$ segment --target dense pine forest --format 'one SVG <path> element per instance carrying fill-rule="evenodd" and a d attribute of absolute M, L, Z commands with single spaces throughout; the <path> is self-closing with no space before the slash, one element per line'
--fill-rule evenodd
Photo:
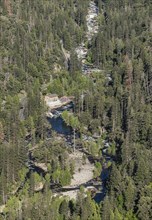
<path fill-rule="evenodd" d="M 0 0 L 0 7 L 0 219 L 15 220 L 125 220 L 152 220 L 152 86 L 152 4 L 150 0 L 98 0 L 94 1 L 98 10 L 97 22 L 98 29 L 89 42 L 86 36 L 87 31 L 87 17 L 90 0 Z M 80 186 L 75 200 L 65 196 L 55 195 L 65 187 L 70 185 L 74 174 L 76 165 L 72 157 L 75 151 L 80 152 L 80 148 L 83 153 L 83 165 L 90 157 L 94 167 L 93 174 L 94 180 L 101 179 L 101 186 L 103 181 L 100 175 L 105 168 L 108 170 L 108 176 L 104 182 L 105 196 L 98 202 L 89 190 L 85 193 L 85 185 Z M 48 110 L 44 98 L 48 94 L 56 94 L 60 97 L 73 97 L 73 111 L 63 111 L 61 117 L 71 130 L 71 143 L 73 147 L 69 147 L 66 138 L 53 130 L 53 126 L 45 115 Z M 83 42 L 87 50 L 86 65 L 98 70 L 85 75 L 82 70 L 83 65 L 76 52 L 76 48 L 81 44 Z M 107 155 L 111 159 L 106 164 L 103 152 L 105 142 L 109 144 Z M 85 136 L 91 139 L 85 140 Z"/>

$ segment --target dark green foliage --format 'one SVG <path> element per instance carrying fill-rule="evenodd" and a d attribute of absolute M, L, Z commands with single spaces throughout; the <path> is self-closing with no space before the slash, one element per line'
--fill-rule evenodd
<path fill-rule="evenodd" d="M 152 27 L 151 18 L 152 7 L 150 0 L 145 1 L 139 0 L 134 1 L 128 0 L 103 1 L 96 0 L 99 10 L 99 31 L 88 45 L 87 61 L 101 69 L 101 72 L 93 73 L 88 77 L 81 75 L 81 65 L 75 52 L 75 48 L 84 40 L 86 28 L 86 17 L 89 0 L 47 0 L 21 1 L 6 0 L 0 2 L 1 13 L 0 20 L 1 39 L 0 50 L 0 205 L 6 204 L 6 208 L 0 218 L 13 220 L 22 219 L 81 220 L 121 220 L 152 219 L 152 182 L 152 97 L 151 46 L 152 38 L 151 31 Z M 57 141 L 57 135 L 51 132 L 51 141 L 47 140 L 48 125 L 45 114 L 46 109 L 43 97 L 47 92 L 56 93 L 60 96 L 71 95 L 75 97 L 74 104 L 74 115 L 67 123 L 73 127 L 75 142 L 75 130 L 79 132 L 80 136 L 84 134 L 91 136 L 106 136 L 112 145 L 108 150 L 109 154 L 113 155 L 114 161 L 109 169 L 110 175 L 106 183 L 107 189 L 106 199 L 99 204 L 95 204 L 90 195 L 84 198 L 83 191 L 79 193 L 77 201 L 71 201 L 61 198 L 53 198 L 50 188 L 50 184 L 69 185 L 74 171 L 74 164 L 68 161 L 68 152 L 66 143 L 62 140 Z M 22 189 L 18 191 L 19 187 L 25 179 L 28 170 L 27 166 L 29 149 L 35 162 L 45 163 L 49 171 L 42 176 L 35 172 L 31 172 L 27 178 Z M 102 146 L 97 141 L 86 143 L 80 140 L 80 146 L 84 145 L 92 156 L 99 157 Z M 35 185 L 40 182 L 45 184 L 43 192 L 35 193 Z M 99 177 L 102 167 L 97 161 L 94 173 L 95 177 Z"/>

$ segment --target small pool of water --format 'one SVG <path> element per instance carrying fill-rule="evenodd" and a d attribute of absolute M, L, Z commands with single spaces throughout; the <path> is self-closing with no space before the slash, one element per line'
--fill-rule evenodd
<path fill-rule="evenodd" d="M 53 118 L 55 117 L 51 118 L 48 118 L 48 120 L 50 123 L 52 127 L 52 130 L 56 131 L 58 134 L 62 134 L 66 136 L 69 135 L 71 135 L 72 131 L 72 128 L 71 127 L 66 125 L 66 124 L 61 117 L 60 115 L 59 117 Z"/>
<path fill-rule="evenodd" d="M 61 116 L 60 114 L 60 116 L 51 118 L 48 118 L 48 120 L 51 125 L 51 130 L 53 130 L 59 134 L 60 135 L 64 135 L 67 139 L 71 145 L 72 143 L 72 139 L 71 135 L 73 134 L 72 128 L 65 123 Z M 100 177 L 102 181 L 101 188 L 102 188 L 100 192 L 95 195 L 94 200 L 98 203 L 99 203 L 105 199 L 107 189 L 106 188 L 106 180 L 108 179 L 109 175 L 109 169 L 104 167 L 103 168 L 103 169 Z M 103 157 L 105 158 L 106 164 L 108 161 L 112 161 L 112 158 L 105 153 L 103 153 Z M 60 109 L 57 110 L 63 112 L 65 110 L 60 108 Z M 78 133 L 76 137 L 79 137 Z M 70 109 L 71 111 L 71 105 L 70 108 L 68 110 Z M 68 138 L 69 138 L 71 139 L 68 140 Z"/>

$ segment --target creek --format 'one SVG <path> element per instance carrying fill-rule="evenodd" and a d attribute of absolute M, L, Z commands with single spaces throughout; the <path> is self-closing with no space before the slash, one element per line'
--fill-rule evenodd
<path fill-rule="evenodd" d="M 88 9 L 88 13 L 86 17 L 87 31 L 83 41 L 81 43 L 76 49 L 76 51 L 78 58 L 81 62 L 82 66 L 82 73 L 85 75 L 87 75 L 94 72 L 100 72 L 101 70 L 97 67 L 87 61 L 88 51 L 89 53 L 88 47 L 85 45 L 91 45 L 92 38 L 98 33 L 98 20 L 97 22 L 98 16 L 98 8 L 95 2 L 94 1 L 90 1 L 89 7 Z"/>
<path fill-rule="evenodd" d="M 97 72 L 102 71 L 92 64 L 87 62 L 88 50 L 87 46 L 85 45 L 91 45 L 92 37 L 93 39 L 94 35 L 98 33 L 98 24 L 97 20 L 98 16 L 98 8 L 94 1 L 90 1 L 88 12 L 87 17 L 86 15 L 87 28 L 86 37 L 85 35 L 84 40 L 75 50 L 77 54 L 79 60 L 81 61 L 82 65 L 82 74 L 88 76 L 89 76 L 89 74 L 93 72 Z M 100 177 L 100 183 L 98 186 L 95 186 L 95 182 L 97 181 L 93 179 L 83 184 L 81 184 L 85 187 L 92 186 L 96 187 L 97 191 L 96 195 L 94 196 L 94 200 L 98 203 L 103 200 L 106 194 L 106 183 L 109 176 L 109 168 L 107 168 L 108 162 L 111 161 L 112 163 L 112 157 L 111 157 L 105 153 L 110 145 L 106 141 L 104 145 L 104 149 L 102 152 L 102 163 L 102 171 Z M 60 115 L 60 109 L 58 109 L 55 117 L 48 119 L 51 124 L 53 130 L 57 132 L 57 133 L 61 135 L 68 136 L 73 135 L 72 130 L 69 126 L 67 126 Z M 60 193 L 64 192 L 67 192 L 73 190 L 77 190 L 81 187 L 79 186 L 75 186 L 77 187 L 63 188 L 59 188 L 55 191 Z M 89 142 L 89 137 L 85 137 L 85 141 L 87 138 Z M 70 145 L 72 146 L 72 142 Z"/>
<path fill-rule="evenodd" d="M 87 22 L 87 29 L 88 29 L 85 37 L 86 41 L 85 43 L 83 42 L 76 48 L 76 52 L 78 56 L 78 57 L 82 63 L 82 74 L 87 75 L 90 73 L 100 71 L 97 67 L 92 64 L 88 64 L 87 62 L 88 48 L 85 46 L 87 41 L 91 45 L 91 41 L 94 36 L 98 31 L 98 25 L 97 21 L 98 13 L 98 8 L 94 1 L 90 1 L 89 9 L 88 10 L 88 14 L 86 18 Z M 104 149 L 102 152 L 102 164 L 103 169 L 102 170 L 100 177 L 100 181 L 97 181 L 93 179 L 83 184 L 81 184 L 85 187 L 92 186 L 96 187 L 97 192 L 95 196 L 94 195 L 94 200 L 98 203 L 103 200 L 106 194 L 106 183 L 109 176 L 109 168 L 107 168 L 108 160 L 112 161 L 111 157 L 105 153 L 110 145 L 106 143 L 104 143 Z M 73 132 L 71 127 L 66 125 L 61 116 L 62 112 L 66 110 L 70 111 L 74 108 L 72 102 L 71 104 L 54 110 L 52 118 L 48 118 L 48 120 L 51 125 L 51 130 L 53 130 L 59 135 L 66 137 L 67 142 L 68 146 L 72 146 L 73 145 L 72 141 Z M 22 189 L 26 181 L 30 176 L 31 171 L 32 172 L 36 172 L 44 177 L 45 175 L 45 171 L 34 165 L 34 158 L 32 158 L 32 156 L 31 152 L 29 152 L 27 165 L 29 169 L 29 171 L 26 176 L 24 182 L 19 186 L 18 191 Z M 75 186 L 77 187 L 63 188 L 59 187 L 55 189 L 55 192 L 60 192 L 58 193 L 67 192 L 73 190 L 77 190 L 81 187 L 79 186 Z M 85 140 L 89 140 L 90 137 L 85 136 Z M 80 135 L 77 135 L 77 139 L 78 137 Z M 82 152 L 82 147 L 81 150 Z M 95 185 L 96 182 L 96 186 Z"/>
<path fill-rule="evenodd" d="M 52 130 L 53 130 L 59 134 L 61 135 L 65 135 L 66 136 L 71 135 L 72 131 L 72 128 L 71 127 L 66 125 L 66 124 L 63 120 L 61 115 L 63 111 L 73 111 L 74 106 L 72 102 L 71 103 L 65 106 L 59 108 L 53 111 L 52 112 L 53 117 L 48 117 L 48 120 L 51 125 Z"/>
<path fill-rule="evenodd" d="M 85 188 L 90 187 L 95 187 L 97 191 L 97 192 L 94 197 L 94 199 L 97 203 L 101 202 L 104 198 L 106 194 L 106 183 L 108 179 L 109 175 L 109 168 L 107 168 L 108 162 L 111 161 L 112 163 L 112 157 L 106 153 L 108 149 L 109 145 L 108 142 L 104 142 L 104 147 L 102 151 L 102 156 L 100 160 L 102 164 L 102 171 L 100 176 L 100 180 L 92 179 L 87 182 L 82 184 Z M 52 128 L 57 134 L 58 135 L 63 135 L 65 138 L 69 147 L 72 147 L 73 145 L 72 140 L 73 142 L 73 132 L 71 128 L 65 124 L 65 123 L 61 117 L 60 115 L 59 117 L 48 119 L 51 124 Z M 79 189 L 81 185 L 78 185 L 78 186 L 66 188 L 55 188 L 54 192 L 57 193 L 67 192 L 77 190 Z M 80 146 L 76 146 L 76 149 L 79 151 L 83 152 L 87 157 L 90 162 L 90 163 L 94 163 L 96 159 L 90 155 L 81 147 Z M 85 140 L 89 140 L 90 137 L 86 135 L 85 136 Z M 77 136 L 77 140 L 79 138 L 78 134 Z M 96 140 L 92 138 L 92 140 L 96 141 Z"/>

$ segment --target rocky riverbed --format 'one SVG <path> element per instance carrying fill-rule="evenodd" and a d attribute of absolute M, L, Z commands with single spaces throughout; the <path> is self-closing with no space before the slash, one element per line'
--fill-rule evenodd
<path fill-rule="evenodd" d="M 94 35 L 98 33 L 98 20 L 97 22 L 98 14 L 98 8 L 94 1 L 90 1 L 89 7 L 88 9 L 88 13 L 86 17 L 87 29 L 86 35 L 83 42 L 76 48 L 76 52 L 78 57 L 82 64 L 82 73 L 85 75 L 90 74 L 94 72 L 97 72 L 102 71 L 93 65 L 87 62 L 88 49 L 87 46 L 88 43 L 91 44 L 91 41 L 94 36 Z"/>
<path fill-rule="evenodd" d="M 79 190 L 81 186 L 85 186 L 85 192 L 89 188 L 94 189 L 100 193 L 96 200 L 100 201 L 104 198 L 106 190 L 105 184 L 101 182 L 106 180 L 108 175 L 108 171 L 106 165 L 109 159 L 105 158 L 104 167 L 102 172 L 100 181 L 94 181 L 93 176 L 93 172 L 95 167 L 93 163 L 87 158 L 87 152 L 82 151 L 78 149 L 73 153 L 69 154 L 69 160 L 74 161 L 75 167 L 73 177 L 70 185 L 65 187 L 59 188 L 53 192 L 53 196 L 63 195 L 67 196 L 71 199 L 76 198 Z M 98 30 L 98 24 L 97 20 L 98 14 L 98 9 L 94 1 L 91 1 L 88 10 L 88 14 L 86 18 L 87 22 L 87 27 L 88 31 L 87 31 L 85 39 L 90 43 L 94 34 L 96 34 Z M 54 112 L 55 117 L 48 119 L 52 126 L 52 129 L 56 131 L 58 136 L 65 136 L 72 135 L 72 131 L 70 127 L 65 125 L 65 124 L 60 116 L 60 110 L 61 112 L 67 109 L 71 109 L 71 106 L 64 106 L 68 108 L 62 109 L 57 110 L 59 111 Z M 82 73 L 85 74 L 100 71 L 99 69 L 94 66 L 90 64 L 86 64 L 86 58 L 88 53 L 88 49 L 85 43 L 83 41 L 76 49 L 77 54 L 82 63 Z M 34 170 L 39 173 L 40 171 L 42 174 L 47 172 L 45 164 L 40 164 L 34 163 L 30 152 L 29 157 L 28 163 L 29 173 L 28 171 L 27 176 L 30 174 L 30 170 Z M 20 185 L 19 189 L 21 189 L 26 181 L 26 180 Z M 83 157 L 84 153 L 86 155 L 86 159 L 84 163 Z M 86 139 L 89 141 L 90 137 L 83 137 Z M 72 146 L 72 142 L 69 145 L 67 141 L 67 146 Z"/>
<path fill-rule="evenodd" d="M 67 196 L 71 199 L 76 198 L 80 187 L 80 186 L 84 185 L 86 191 L 88 187 L 91 187 L 98 191 L 98 194 L 96 194 L 95 199 L 99 203 L 104 197 L 106 193 L 106 189 L 105 182 L 108 177 L 109 172 L 107 168 L 107 164 L 110 159 L 111 161 L 111 158 L 105 156 L 103 151 L 103 157 L 105 161 L 103 164 L 103 170 L 101 174 L 101 180 L 97 185 L 95 188 L 94 184 L 98 182 L 93 182 L 93 171 L 95 167 L 88 159 L 86 159 L 86 163 L 84 165 L 82 159 L 84 152 L 83 153 L 78 150 L 76 152 L 70 155 L 69 154 L 69 158 L 75 162 L 75 169 L 73 177 L 70 186 L 63 187 L 62 189 L 57 192 L 54 193 L 54 196 L 60 195 L 61 196 Z M 87 17 L 86 15 L 87 29 L 86 36 L 84 37 L 84 41 L 76 48 L 76 52 L 79 60 L 81 61 L 82 65 L 82 72 L 84 75 L 88 75 L 94 72 L 97 72 L 102 71 L 92 64 L 87 62 L 88 49 L 86 45 L 91 44 L 92 39 L 94 36 L 98 31 L 98 8 L 95 2 L 94 1 L 90 1 L 88 12 Z M 105 150 L 110 146 L 106 146 L 106 142 L 104 146 Z"/>

